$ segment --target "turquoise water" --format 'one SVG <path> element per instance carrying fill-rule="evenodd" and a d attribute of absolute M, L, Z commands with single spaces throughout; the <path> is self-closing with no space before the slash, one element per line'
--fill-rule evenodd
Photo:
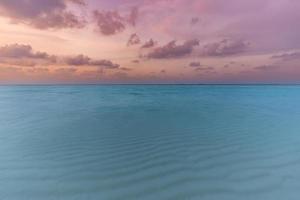
<path fill-rule="evenodd" d="M 0 200 L 58 200 L 84 199 L 101 200 L 169 199 L 234 200 L 300 200 L 300 86 L 141 86 L 0 86 Z"/>

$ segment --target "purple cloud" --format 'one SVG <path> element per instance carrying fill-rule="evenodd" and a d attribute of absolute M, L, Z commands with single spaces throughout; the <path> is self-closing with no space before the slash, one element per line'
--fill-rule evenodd
<path fill-rule="evenodd" d="M 141 41 L 140 40 L 139 36 L 135 33 L 133 34 L 131 34 L 127 43 L 127 46 L 130 46 L 140 44 Z"/>
<path fill-rule="evenodd" d="M 274 70 L 279 68 L 279 66 L 275 65 L 261 65 L 263 66 L 259 66 L 254 68 L 255 70 L 266 71 Z"/>
<path fill-rule="evenodd" d="M 123 16 L 117 11 L 100 11 L 96 10 L 93 12 L 94 20 L 95 20 L 97 24 L 97 28 L 101 34 L 105 35 L 112 35 L 123 32 L 126 28 L 128 25 L 135 26 L 138 18 L 139 13 L 139 9 L 137 7 L 133 7 L 130 12 L 129 16 Z"/>
<path fill-rule="evenodd" d="M 116 64 L 109 60 L 94 60 L 87 56 L 83 55 L 78 55 L 74 57 L 69 57 L 65 59 L 65 63 L 69 65 L 76 66 L 92 66 L 105 67 L 111 69 L 119 68 L 120 65 Z"/>
<path fill-rule="evenodd" d="M 90 58 L 84 55 L 78 55 L 78 56 L 66 58 L 65 61 L 68 65 L 78 66 L 85 65 L 89 65 L 90 63 L 91 58 L 90 60 Z"/>
<path fill-rule="evenodd" d="M 123 67 L 121 68 L 120 69 L 120 70 L 125 71 L 131 71 L 132 69 L 131 68 Z"/>
<path fill-rule="evenodd" d="M 199 62 L 192 62 L 189 64 L 189 68 L 190 67 L 194 68 L 195 71 L 205 71 L 205 72 L 209 71 L 213 71 L 214 69 L 214 67 L 206 66 L 208 65 L 203 65 Z"/>
<path fill-rule="evenodd" d="M 200 19 L 197 17 L 193 17 L 190 22 L 191 25 L 193 26 L 199 23 Z"/>
<path fill-rule="evenodd" d="M 202 66 L 204 67 L 198 67 L 194 69 L 197 71 L 211 71 L 215 69 L 212 67 L 206 67 Z"/>
<path fill-rule="evenodd" d="M 177 46 L 176 41 L 172 41 L 167 44 L 164 46 L 156 48 L 146 56 L 147 58 L 158 59 L 159 59 L 178 58 L 186 56 L 192 53 L 194 47 L 199 45 L 199 41 L 195 39 L 191 39 L 193 40 L 189 40 L 185 41 L 182 45 L 178 45 Z"/>
<path fill-rule="evenodd" d="M 137 64 L 141 62 L 138 60 L 131 60 L 133 61 L 131 62 Z"/>
<path fill-rule="evenodd" d="M 11 44 L 13 45 L 8 45 L 1 47 L 0 48 L 0 57 L 11 58 L 23 58 L 40 59 L 45 59 L 50 57 L 47 53 L 43 52 L 38 52 L 34 53 L 31 46 L 29 45 Z"/>
<path fill-rule="evenodd" d="M 109 60 L 105 60 L 104 59 L 100 60 L 92 60 L 90 63 L 90 65 L 95 66 L 105 67 L 109 69 L 115 69 L 120 67 L 120 65 L 118 64 L 116 64 Z"/>
<path fill-rule="evenodd" d="M 98 11 L 94 11 L 94 17 L 96 21 L 98 29 L 103 35 L 113 35 L 117 33 L 119 33 L 125 30 L 125 27 L 124 18 L 120 16 L 120 14 L 116 11 L 104 11 L 102 12 Z"/>
<path fill-rule="evenodd" d="M 151 40 L 145 42 L 141 47 L 142 48 L 146 49 L 147 48 L 151 48 L 155 46 L 156 44 L 156 43 L 153 39 L 149 39 Z"/>
<path fill-rule="evenodd" d="M 272 56 L 271 58 L 274 59 L 280 59 L 284 61 L 295 60 L 300 59 L 300 52 L 292 52 L 290 53 L 285 53 L 277 55 Z"/>
<path fill-rule="evenodd" d="M 40 29 L 46 29 L 51 28 L 55 29 L 66 28 L 81 28 L 85 26 L 86 22 L 84 19 L 67 10 L 67 3 L 72 3 L 81 6 L 85 5 L 83 0 L 43 0 L 45 1 L 37 0 L 0 0 L 0 15 L 10 18 L 14 23 L 23 23 L 34 27 Z"/>
<path fill-rule="evenodd" d="M 242 40 L 237 40 L 225 39 L 218 42 L 210 43 L 205 45 L 201 54 L 205 56 L 225 56 L 238 54 L 243 53 L 248 49 L 249 45 L 249 43 Z"/>
<path fill-rule="evenodd" d="M 7 64 L 23 66 L 27 66 L 31 67 L 36 65 L 38 63 L 51 64 L 56 63 L 57 59 L 55 55 L 50 55 L 44 52 L 34 52 L 31 46 L 30 45 L 14 44 L 10 44 L 12 45 L 8 45 L 0 47 L 0 62 L 3 63 Z"/>
<path fill-rule="evenodd" d="M 89 57 L 84 55 L 80 55 L 68 57 L 64 57 L 55 55 L 50 55 L 44 52 L 34 52 L 31 46 L 29 45 L 15 44 L 7 45 L 0 48 L 0 63 L 3 63 L 24 66 L 33 66 L 37 64 L 42 64 L 40 65 L 49 64 L 59 64 L 63 65 L 82 66 L 93 66 L 104 67 L 108 69 L 114 69 L 119 68 L 120 64 L 116 64 L 109 60 L 102 59 L 96 60 L 98 59 L 92 59 Z"/>
<path fill-rule="evenodd" d="M 192 62 L 188 65 L 191 67 L 200 67 L 201 66 L 200 62 Z"/>

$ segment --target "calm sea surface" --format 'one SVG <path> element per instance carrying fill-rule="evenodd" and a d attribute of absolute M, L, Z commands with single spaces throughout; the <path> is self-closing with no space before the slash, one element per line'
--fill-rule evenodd
<path fill-rule="evenodd" d="M 0 86 L 0 200 L 72 200 L 76 199 L 107 200 L 184 200 L 188 199 L 213 200 L 300 200 L 300 86 L 141 86 L 116 86 Z"/>

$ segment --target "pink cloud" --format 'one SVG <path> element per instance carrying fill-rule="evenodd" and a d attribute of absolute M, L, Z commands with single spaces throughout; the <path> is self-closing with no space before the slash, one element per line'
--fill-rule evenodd
<path fill-rule="evenodd" d="M 150 40 L 145 42 L 141 47 L 141 48 L 145 49 L 154 47 L 157 43 L 152 39 L 150 39 Z"/>
<path fill-rule="evenodd" d="M 7 45 L 0 48 L 0 63 L 10 64 L 24 66 L 34 66 L 38 64 L 41 65 L 50 65 L 48 64 L 56 65 L 60 65 L 83 66 L 90 66 L 103 67 L 107 69 L 115 69 L 120 67 L 120 65 L 112 62 L 112 61 L 104 59 L 93 59 L 87 56 L 81 54 L 76 56 L 71 56 L 67 57 L 56 55 L 50 55 L 45 52 L 34 52 L 31 46 L 29 45 L 15 44 Z"/>
<path fill-rule="evenodd" d="M 222 56 L 233 55 L 241 53 L 243 53 L 249 48 L 250 44 L 249 42 L 246 42 L 242 40 L 222 39 L 224 40 L 222 40 L 218 42 L 209 43 L 205 45 L 204 46 L 202 50 L 201 54 L 207 56 Z"/>
<path fill-rule="evenodd" d="M 165 45 L 154 49 L 149 53 L 148 53 L 146 57 L 148 58 L 157 59 L 178 58 L 188 55 L 192 53 L 194 47 L 199 45 L 199 41 L 195 39 L 191 39 L 193 40 L 188 40 L 183 43 L 184 44 L 178 45 L 177 46 L 176 41 L 172 41 Z"/>
<path fill-rule="evenodd" d="M 70 3 L 76 4 L 80 6 L 84 6 L 84 1 L 80 0 L 47 0 L 43 1 L 37 0 L 2 0 L 0 3 L 0 15 L 5 16 L 11 19 L 15 23 L 23 23 L 34 27 L 40 29 L 46 29 L 51 28 L 55 29 L 66 28 L 80 28 L 85 27 L 86 21 L 72 12 L 67 10 L 67 5 Z"/>
<path fill-rule="evenodd" d="M 141 41 L 139 37 L 136 33 L 132 34 L 131 34 L 127 43 L 127 47 L 128 46 L 136 45 L 141 43 Z"/>

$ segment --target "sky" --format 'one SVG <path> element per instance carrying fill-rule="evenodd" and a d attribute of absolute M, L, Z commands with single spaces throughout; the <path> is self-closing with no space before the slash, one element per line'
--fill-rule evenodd
<path fill-rule="evenodd" d="M 176 84 L 203 83 L 233 84 L 248 83 L 300 83 L 300 0 L 294 0 L 115 0 L 0 0 L 0 84 L 67 84 L 136 83 L 172 83 Z"/>

